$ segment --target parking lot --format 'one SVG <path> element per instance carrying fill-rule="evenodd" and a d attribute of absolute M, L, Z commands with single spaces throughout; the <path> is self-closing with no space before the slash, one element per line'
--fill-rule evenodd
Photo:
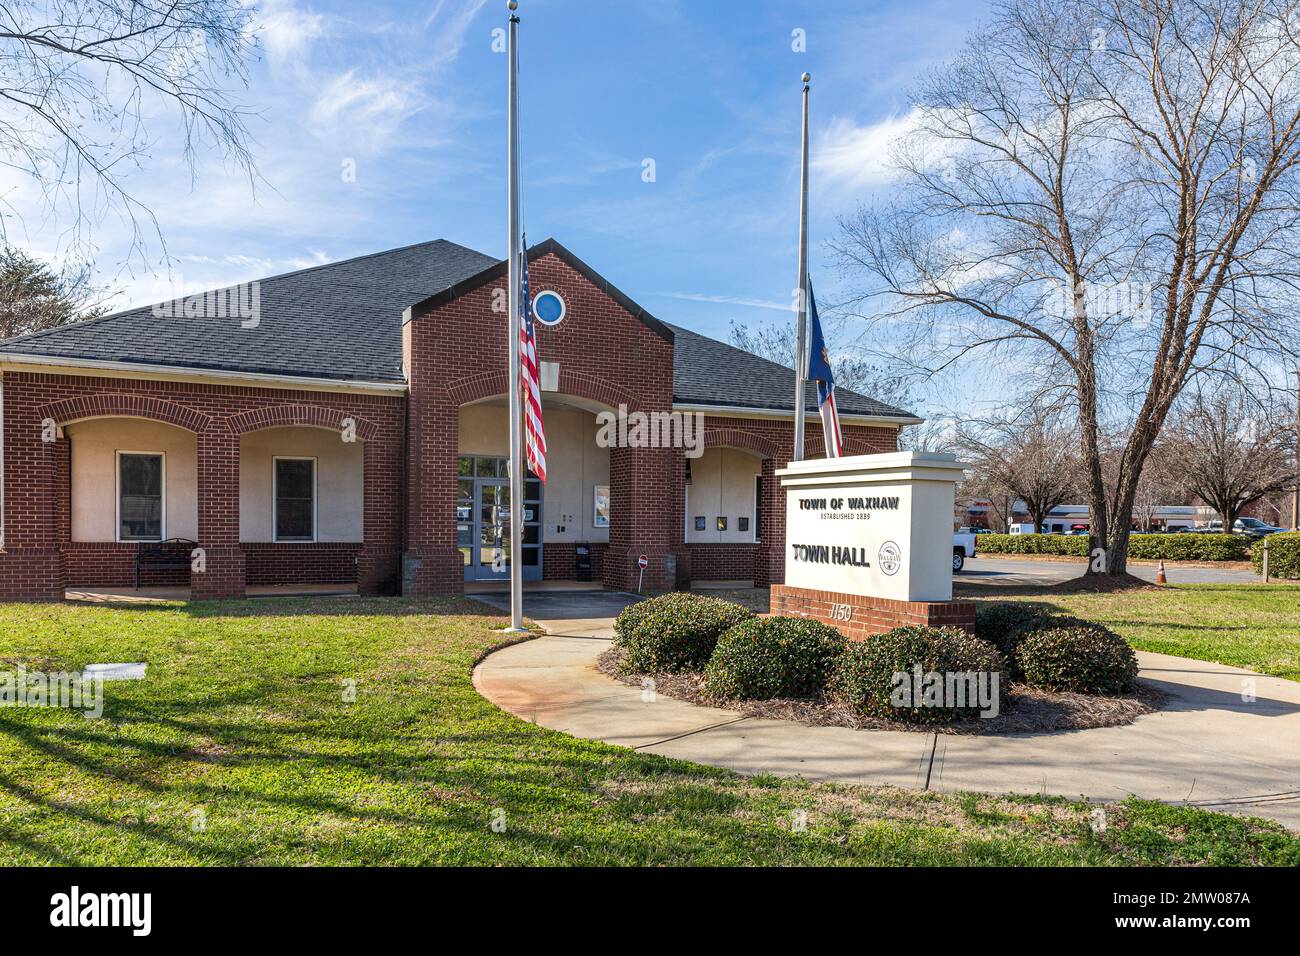
<path fill-rule="evenodd" d="M 954 576 L 955 582 L 961 584 L 1025 586 L 1056 584 L 1082 575 L 1087 567 L 1087 559 L 1067 560 L 1032 560 L 985 555 L 980 555 L 966 562 L 965 570 Z M 1238 567 L 1220 568 L 1208 566 L 1183 566 L 1175 562 L 1166 562 L 1166 575 L 1169 583 L 1255 583 L 1260 580 L 1252 571 Z M 1130 564 L 1129 573 L 1154 583 L 1157 571 L 1156 565 Z"/>

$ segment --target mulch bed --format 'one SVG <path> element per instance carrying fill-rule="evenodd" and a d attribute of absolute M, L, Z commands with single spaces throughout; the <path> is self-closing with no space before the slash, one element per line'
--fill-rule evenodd
<path fill-rule="evenodd" d="M 717 699 L 704 695 L 699 673 L 623 674 L 621 668 L 626 652 L 614 646 L 599 656 L 596 669 L 621 683 L 640 687 L 645 676 L 653 677 L 656 693 L 694 704 L 734 710 L 752 717 L 791 720 L 813 725 L 845 727 L 868 730 L 896 730 L 912 732 L 975 735 L 1033 734 L 1124 725 L 1161 708 L 1168 696 L 1142 683 L 1133 695 L 1115 698 L 1069 693 L 1052 693 L 1013 683 L 1007 709 L 996 718 L 967 720 L 950 724 L 926 725 L 862 716 L 830 697 L 810 700 L 780 699 L 764 701 Z"/>

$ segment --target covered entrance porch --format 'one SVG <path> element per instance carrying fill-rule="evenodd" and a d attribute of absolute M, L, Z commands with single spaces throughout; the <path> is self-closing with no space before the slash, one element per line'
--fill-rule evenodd
<path fill-rule="evenodd" d="M 459 407 L 456 470 L 456 545 L 465 592 L 491 590 L 508 582 L 510 575 L 510 522 L 517 512 L 523 522 L 521 564 L 526 585 L 599 584 L 615 506 L 611 499 L 610 476 L 611 449 L 598 446 L 596 416 L 605 406 L 573 395 L 546 393 L 543 404 L 547 442 L 548 482 L 544 484 L 531 472 L 525 476 L 522 509 L 511 509 L 508 452 L 508 412 L 505 396 L 495 395 Z"/>
<path fill-rule="evenodd" d="M 458 458 L 457 523 L 457 545 L 464 563 L 464 579 L 466 583 L 509 581 L 511 561 L 511 525 L 514 515 L 510 500 L 509 460 L 503 457 L 466 455 Z M 525 476 L 522 515 L 522 568 L 524 582 L 539 582 L 543 579 L 544 563 L 541 532 L 544 486 L 537 476 L 530 472 Z"/>

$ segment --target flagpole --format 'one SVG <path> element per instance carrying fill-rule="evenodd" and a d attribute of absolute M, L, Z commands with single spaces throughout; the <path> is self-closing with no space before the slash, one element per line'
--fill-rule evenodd
<path fill-rule="evenodd" d="M 802 110 L 801 183 L 799 237 L 797 337 L 795 355 L 795 405 L 793 461 L 804 460 L 805 404 L 805 387 L 807 371 L 807 303 L 808 176 L 809 138 L 809 104 L 810 74 L 803 73 Z"/>
<path fill-rule="evenodd" d="M 509 506 L 511 622 L 509 631 L 523 631 L 522 596 L 522 530 L 523 496 L 523 466 L 521 450 L 522 422 L 520 379 L 521 267 L 518 150 L 517 55 L 517 29 L 519 21 L 516 0 L 509 0 L 508 151 L 508 278 L 508 343 L 509 365 L 508 387 L 509 415 L 510 502 Z"/>

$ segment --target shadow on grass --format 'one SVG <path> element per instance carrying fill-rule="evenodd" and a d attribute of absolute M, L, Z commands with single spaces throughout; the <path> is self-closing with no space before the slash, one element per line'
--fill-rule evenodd
<path fill-rule="evenodd" d="M 333 596 L 309 595 L 299 596 L 246 598 L 241 600 L 142 603 L 138 602 L 64 602 L 69 606 L 106 609 L 119 613 L 154 615 L 181 613 L 199 619 L 313 616 L 333 617 L 408 616 L 433 615 L 501 619 L 509 616 L 498 609 L 470 597 L 425 598 Z"/>

